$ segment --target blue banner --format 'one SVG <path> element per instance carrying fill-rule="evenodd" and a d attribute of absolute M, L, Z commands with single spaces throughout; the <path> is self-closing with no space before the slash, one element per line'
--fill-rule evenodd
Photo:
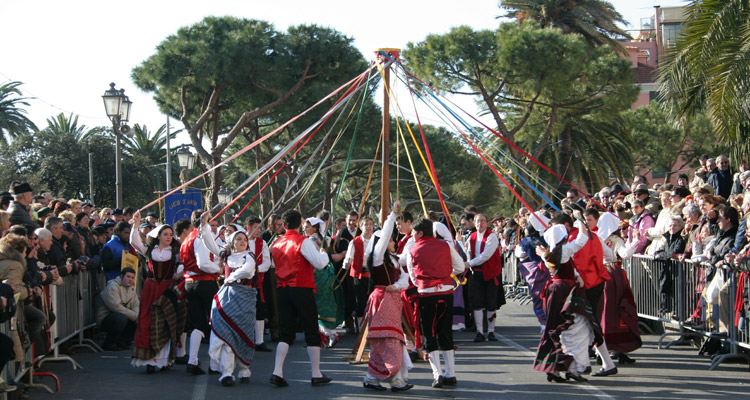
<path fill-rule="evenodd" d="M 193 211 L 202 209 L 202 201 L 201 190 L 197 189 L 187 189 L 185 193 L 179 191 L 166 197 L 165 200 L 165 222 L 171 226 L 173 226 L 178 220 L 183 219 L 189 220 Z"/>

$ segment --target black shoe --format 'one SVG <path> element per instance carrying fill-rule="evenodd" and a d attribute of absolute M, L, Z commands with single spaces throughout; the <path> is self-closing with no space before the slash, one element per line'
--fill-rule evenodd
<path fill-rule="evenodd" d="M 148 374 L 152 374 L 156 372 L 156 370 L 155 366 L 149 365 L 147 365 L 146 368 L 146 373 Z"/>
<path fill-rule="evenodd" d="M 240 377 L 239 382 L 241 384 L 246 384 L 250 383 L 250 377 Z"/>
<path fill-rule="evenodd" d="M 444 377 L 443 381 L 443 385 L 446 386 L 457 386 L 457 381 L 456 377 Z"/>
<path fill-rule="evenodd" d="M 485 340 L 485 336 L 481 333 L 478 332 L 475 337 L 474 340 L 474 342 L 484 342 Z"/>
<path fill-rule="evenodd" d="M 419 353 L 416 351 L 412 351 L 414 352 L 410 352 L 409 355 L 412 362 L 416 362 L 420 360 Z"/>
<path fill-rule="evenodd" d="M 387 390 L 386 388 L 379 384 L 373 384 L 365 382 L 363 382 L 363 387 L 367 389 L 371 389 L 377 391 L 383 391 Z"/>
<path fill-rule="evenodd" d="M 582 373 L 583 374 L 590 374 L 592 372 L 592 368 L 589 366 L 587 367 L 586 367 Z"/>
<path fill-rule="evenodd" d="M 406 391 L 414 387 L 414 385 L 412 384 L 406 384 L 405 386 L 401 387 L 392 387 L 391 390 L 393 392 L 399 392 Z"/>
<path fill-rule="evenodd" d="M 312 386 L 317 386 L 329 383 L 333 380 L 331 378 L 324 375 L 321 377 L 315 378 L 311 378 L 311 382 Z"/>
<path fill-rule="evenodd" d="M 262 343 L 255 346 L 255 351 L 264 352 L 272 352 L 273 350 L 267 346 L 265 342 Z"/>
<path fill-rule="evenodd" d="M 187 364 L 189 359 L 187 354 L 181 357 L 176 357 L 175 360 L 175 364 L 182 365 Z"/>
<path fill-rule="evenodd" d="M 603 368 L 596 372 L 592 373 L 592 376 L 601 377 L 607 376 L 614 375 L 618 373 L 618 371 L 617 366 L 613 368 L 608 370 L 606 370 Z"/>
<path fill-rule="evenodd" d="M 191 374 L 196 375 L 203 375 L 207 373 L 198 365 L 188 364 L 187 364 L 186 371 Z"/>
<path fill-rule="evenodd" d="M 276 375 L 272 375 L 269 380 L 270 383 L 279 387 L 285 387 L 289 386 L 289 385 L 285 379 Z"/>
<path fill-rule="evenodd" d="M 444 383 L 444 378 L 442 375 L 433 381 L 432 386 L 434 388 L 442 388 Z"/>
<path fill-rule="evenodd" d="M 488 341 L 498 341 L 498 340 L 495 336 L 493 332 L 489 332 L 491 333 L 488 333 L 487 338 Z"/>
<path fill-rule="evenodd" d="M 631 358 L 626 354 L 624 353 L 620 353 L 618 359 L 618 363 L 621 365 L 626 365 L 633 364 L 637 361 L 636 360 Z"/>
<path fill-rule="evenodd" d="M 565 379 L 557 375 L 558 374 L 547 373 L 547 380 L 548 382 L 565 383 L 566 381 Z"/>
<path fill-rule="evenodd" d="M 571 379 L 578 382 L 586 382 L 589 380 L 579 375 L 581 374 L 570 372 L 566 372 L 566 374 L 565 379 L 568 380 L 572 380 Z"/>
<path fill-rule="evenodd" d="M 347 327 L 346 330 L 346 334 L 349 335 L 356 335 L 356 333 L 354 329 L 352 328 Z"/>
<path fill-rule="evenodd" d="M 212 369 L 209 366 L 208 373 L 211 375 L 215 375 L 220 374 L 220 372 Z"/>
<path fill-rule="evenodd" d="M 228 376 L 221 379 L 221 385 L 227 387 L 234 386 L 235 384 L 234 378 L 230 376 Z"/>

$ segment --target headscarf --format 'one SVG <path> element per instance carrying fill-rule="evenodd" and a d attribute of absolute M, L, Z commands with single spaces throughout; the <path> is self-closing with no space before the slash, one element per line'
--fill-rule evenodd
<path fill-rule="evenodd" d="M 600 217 L 597 223 L 597 230 L 596 234 L 599 236 L 602 241 L 606 240 L 611 235 L 619 229 L 620 219 L 616 216 L 611 213 L 603 213 Z"/>
<path fill-rule="evenodd" d="M 545 231 L 543 236 L 550 250 L 548 251 L 552 252 L 558 244 L 564 239 L 568 237 L 568 232 L 564 225 L 554 225 Z"/>

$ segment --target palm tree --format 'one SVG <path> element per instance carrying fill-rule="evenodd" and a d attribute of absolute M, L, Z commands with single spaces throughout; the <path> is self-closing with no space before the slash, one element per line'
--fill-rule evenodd
<path fill-rule="evenodd" d="M 661 96 L 669 101 L 673 117 L 680 120 L 707 109 L 718 137 L 725 142 L 737 144 L 740 152 L 746 155 L 750 152 L 747 145 L 750 113 L 748 98 L 750 87 L 750 5 L 748 0 L 694 0 L 686 9 L 686 20 L 682 36 L 677 39 L 675 47 L 668 52 L 665 63 L 658 69 Z"/>
<path fill-rule="evenodd" d="M 148 129 L 146 125 L 135 124 L 133 128 L 133 137 L 123 136 L 123 151 L 125 155 L 135 158 L 141 158 L 146 160 L 151 165 L 162 164 L 166 162 L 166 155 L 165 151 L 166 143 L 166 124 L 162 125 L 153 134 Z M 180 130 L 170 132 L 170 139 L 174 139 Z"/>
<path fill-rule="evenodd" d="M 616 11 L 610 2 L 602 0 L 501 0 L 499 6 L 509 11 L 504 17 L 515 18 L 521 21 L 528 19 L 536 20 L 543 27 L 556 27 L 562 29 L 566 33 L 576 33 L 582 35 L 590 46 L 595 47 L 608 44 L 619 51 L 624 51 L 624 46 L 614 37 L 621 37 L 630 38 L 629 34 L 616 24 L 628 25 L 622 15 Z"/>
<path fill-rule="evenodd" d="M 27 101 L 30 98 L 22 97 L 21 91 L 17 88 L 23 83 L 16 81 L 12 81 L 0 85 L 0 142 L 5 145 L 7 137 L 16 137 L 17 135 L 31 130 L 36 131 L 38 127 L 25 115 L 27 111 L 20 107 L 29 105 Z"/>
<path fill-rule="evenodd" d="M 48 118 L 47 121 L 48 126 L 44 129 L 51 133 L 55 133 L 60 134 L 64 133 L 71 134 L 73 139 L 79 142 L 87 140 L 91 135 L 95 133 L 95 130 L 89 130 L 85 124 L 78 125 L 78 116 L 71 113 L 68 117 L 63 112 L 52 118 Z"/>

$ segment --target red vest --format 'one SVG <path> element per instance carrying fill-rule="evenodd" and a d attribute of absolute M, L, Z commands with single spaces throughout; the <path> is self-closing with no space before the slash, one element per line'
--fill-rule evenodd
<path fill-rule="evenodd" d="M 259 237 L 255 239 L 255 250 L 254 250 L 256 266 L 256 271 L 251 287 L 256 288 L 260 293 L 263 299 L 262 285 L 264 278 L 264 273 L 258 270 L 259 265 L 263 262 L 263 240 Z"/>
<path fill-rule="evenodd" d="M 311 288 L 315 291 L 314 269 L 310 263 L 305 259 L 301 252 L 301 247 L 305 237 L 301 235 L 298 231 L 290 229 L 274 243 L 271 249 L 271 254 L 276 267 L 277 283 L 277 287 L 292 287 Z"/>
<path fill-rule="evenodd" d="M 407 234 L 399 241 L 396 254 L 397 253 L 399 255 L 402 253 L 405 247 L 405 246 L 411 237 L 411 234 Z"/>
<path fill-rule="evenodd" d="M 453 283 L 451 276 L 453 270 L 452 265 L 452 261 L 449 244 L 444 241 L 431 236 L 419 238 L 414 245 L 410 248 L 410 252 L 412 259 L 413 272 L 416 278 L 418 290 L 420 290 L 441 285 L 452 285 Z"/>
<path fill-rule="evenodd" d="M 603 249 L 600 241 L 596 234 L 592 232 L 591 238 L 587 241 L 586 245 L 573 256 L 576 268 L 584 282 L 585 288 L 589 289 L 599 285 L 605 281 L 610 279 L 610 275 L 603 263 Z M 588 235 L 588 232 L 580 232 L 576 229 L 572 229 L 569 237 L 569 241 L 573 241 L 580 234 Z"/>
<path fill-rule="evenodd" d="M 498 243 L 498 246 L 490 258 L 483 264 L 479 267 L 483 275 L 484 281 L 488 281 L 496 278 L 502 271 L 502 257 L 501 259 Z M 474 258 L 479 255 L 475 254 L 477 236 L 478 232 L 476 231 L 471 233 L 469 239 L 470 249 L 470 257 Z M 480 247 L 480 252 L 484 251 L 487 239 L 492 232 L 487 228 L 483 235 Z M 478 270 L 475 265 L 475 270 Z"/>
<path fill-rule="evenodd" d="M 349 273 L 351 277 L 359 279 L 367 278 L 370 276 L 368 272 L 363 269 L 364 247 L 364 243 L 361 234 L 353 239 L 354 247 L 354 253 L 351 267 Z M 372 236 L 370 240 L 374 240 Z"/>
<path fill-rule="evenodd" d="M 199 269 L 197 265 L 197 260 L 195 255 L 194 244 L 195 241 L 199 232 L 199 229 L 195 229 L 186 237 L 185 241 L 181 244 L 179 253 L 180 259 L 184 267 L 184 273 L 183 275 L 186 281 L 192 281 L 215 280 L 218 278 L 218 274 L 209 274 Z M 211 254 L 211 258 L 213 261 L 213 254 Z"/>

